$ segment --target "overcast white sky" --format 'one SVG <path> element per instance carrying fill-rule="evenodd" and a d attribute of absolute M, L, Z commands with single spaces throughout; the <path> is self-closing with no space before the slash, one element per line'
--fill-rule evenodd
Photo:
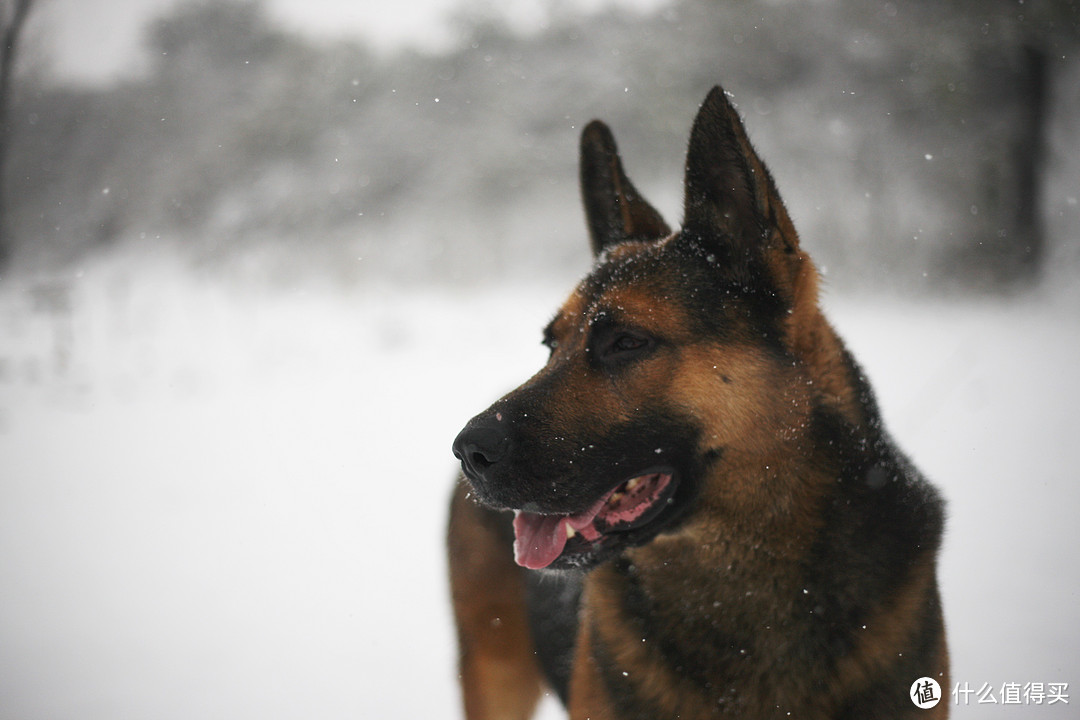
<path fill-rule="evenodd" d="M 40 4 L 31 19 L 30 36 L 45 49 L 41 54 L 57 75 L 70 80 L 94 82 L 138 71 L 142 42 L 142 30 L 146 22 L 182 0 L 37 0 Z M 514 0 L 511 4 L 494 0 L 263 0 L 272 15 L 301 30 L 318 35 L 362 35 L 384 48 L 410 43 L 429 47 L 447 40 L 446 21 L 456 7 L 469 4 L 500 9 L 523 26 L 536 25 L 544 15 L 542 8 L 555 4 L 549 0 Z M 664 0 L 562 0 L 561 4 L 592 9 L 607 5 L 617 5 L 639 10 L 660 5 Z"/>

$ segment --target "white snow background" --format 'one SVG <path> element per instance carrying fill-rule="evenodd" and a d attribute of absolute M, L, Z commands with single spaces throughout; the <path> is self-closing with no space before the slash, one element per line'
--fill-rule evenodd
<path fill-rule="evenodd" d="M 449 444 L 464 421 L 543 364 L 540 330 L 574 279 L 558 287 L 510 287 L 455 294 L 437 290 L 244 287 L 184 270 L 168 256 L 154 261 L 102 257 L 68 277 L 0 284 L 0 720 L 460 718 L 443 548 L 446 503 L 455 467 Z M 969 704 L 955 709 L 958 716 L 1075 718 L 1080 701 L 1080 606 L 1078 574 L 1080 323 L 1075 294 L 1038 293 L 1009 300 L 926 301 L 828 296 L 831 317 L 875 383 L 886 419 L 900 443 L 949 499 L 949 520 L 941 571 L 955 681 L 1001 689 L 1004 683 L 1069 683 L 1070 703 L 1043 707 Z M 560 716 L 550 701 L 543 716 Z"/>

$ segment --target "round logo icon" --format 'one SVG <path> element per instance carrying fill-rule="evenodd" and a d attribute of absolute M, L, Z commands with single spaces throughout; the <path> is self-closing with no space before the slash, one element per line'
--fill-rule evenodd
<path fill-rule="evenodd" d="M 915 681 L 911 686 L 909 697 L 916 706 L 921 709 L 929 709 L 934 707 L 941 701 L 941 689 L 939 683 L 933 679 L 928 677 L 922 677 Z"/>

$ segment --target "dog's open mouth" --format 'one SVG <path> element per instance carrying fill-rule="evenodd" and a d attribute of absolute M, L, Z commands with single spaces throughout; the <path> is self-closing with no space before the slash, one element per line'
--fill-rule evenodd
<path fill-rule="evenodd" d="M 549 566 L 564 553 L 588 549 L 611 535 L 628 532 L 641 527 L 655 519 L 668 505 L 675 486 L 670 472 L 654 472 L 632 478 L 612 489 L 586 510 L 576 514 L 539 514 L 516 510 L 513 524 L 515 533 L 514 553 L 517 564 L 530 569 L 541 569 Z M 567 544 L 572 541 L 571 549 L 567 550 Z"/>

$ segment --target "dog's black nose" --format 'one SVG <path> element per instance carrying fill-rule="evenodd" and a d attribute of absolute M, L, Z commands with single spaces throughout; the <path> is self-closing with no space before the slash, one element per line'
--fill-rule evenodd
<path fill-rule="evenodd" d="M 461 460 L 464 472 L 471 479 L 482 478 L 486 470 L 506 457 L 510 451 L 511 441 L 503 424 L 495 420 L 478 418 L 473 418 L 458 435 L 453 444 L 454 455 Z"/>

